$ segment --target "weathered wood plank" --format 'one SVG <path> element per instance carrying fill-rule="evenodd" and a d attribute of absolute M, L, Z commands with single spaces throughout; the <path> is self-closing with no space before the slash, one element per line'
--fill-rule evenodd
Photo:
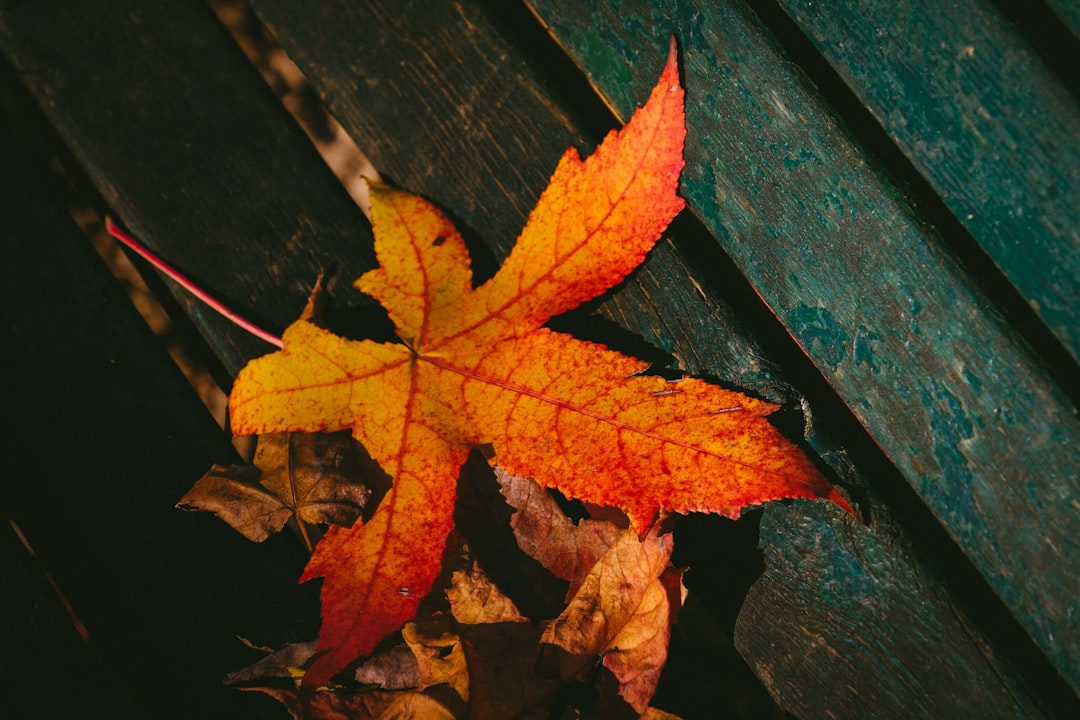
<path fill-rule="evenodd" d="M 374 263 L 368 223 L 302 132 L 203 2 L 148 3 L 129 0 L 106 4 L 81 0 L 74 2 L 14 3 L 0 9 L 0 46 L 120 221 L 211 292 L 273 331 L 279 331 L 299 314 L 316 276 L 323 267 L 371 268 Z M 177 301 L 186 307 L 226 370 L 224 385 L 247 360 L 271 349 L 201 306 L 184 291 L 177 291 Z"/>
<path fill-rule="evenodd" d="M 550 79 L 513 44 L 515 33 L 506 27 L 505 19 L 485 3 L 371 2 L 327 2 L 303 6 L 275 0 L 257 0 L 252 4 L 327 101 L 334 113 L 382 172 L 443 203 L 458 220 L 464 218 L 500 258 L 524 221 L 525 212 L 540 192 L 556 159 L 566 145 L 596 142 L 574 117 Z M 736 300 L 744 314 L 746 298 L 734 293 L 715 256 L 695 256 L 706 268 L 688 268 L 679 255 L 668 254 L 663 246 L 651 255 L 642 269 L 598 308 L 657 347 L 673 352 L 687 370 L 734 380 L 742 386 L 766 394 L 786 381 L 752 332 L 740 324 L 727 301 Z M 953 625 L 946 628 L 951 642 L 968 646 L 966 658 L 980 658 L 966 669 L 1005 698 L 1014 670 L 983 654 L 978 631 Z M 932 606 L 939 615 L 955 615 L 938 578 L 924 568 L 916 572 L 920 585 L 905 596 L 915 607 Z M 888 687 L 890 680 L 875 672 L 873 658 L 843 678 L 846 683 Z M 896 555 L 896 568 L 915 564 L 896 530 L 879 529 Z M 958 661 L 928 649 L 908 661 L 929 667 Z M 513 177 L 513 185 L 478 188 L 474 178 Z M 1021 691 L 1014 703 L 1002 703 L 1002 718 L 1010 709 L 1038 705 Z M 910 577 L 907 570 L 891 584 L 903 588 Z M 420 111 L 411 111 L 410 98 L 425 98 Z M 782 389 L 779 400 L 797 400 L 798 394 Z M 828 434 L 829 419 L 817 423 L 824 436 Z M 486 88 L 499 88 L 495 98 L 484 94 Z M 924 640 L 943 628 L 915 635 Z M 646 92 L 651 82 L 643 79 L 640 89 Z"/>
<path fill-rule="evenodd" d="M 628 115 L 672 32 L 683 42 L 689 130 L 684 190 L 690 204 L 960 546 L 1074 688 L 1080 688 L 1080 631 L 1072 620 L 1080 611 L 1080 580 L 1074 571 L 1080 557 L 1077 470 L 1080 466 L 1080 428 L 1073 405 L 998 316 L 889 179 L 871 163 L 749 11 L 738 3 L 627 3 L 606 5 L 535 0 L 529 3 L 616 108 Z"/>
<path fill-rule="evenodd" d="M 111 673 L 103 658 L 80 634 L 40 564 L 23 545 L 5 513 L 0 530 L 0 572 L 4 578 L 4 590 L 0 600 L 0 637 L 4 638 L 3 656 L 0 660 L 0 689 L 5 701 L 5 712 L 14 717 L 29 718 L 40 717 L 45 718 L 110 717 L 119 720 L 140 717 L 124 688 Z M 66 691 L 59 693 L 54 689 L 60 682 Z"/>
<path fill-rule="evenodd" d="M 1065 24 L 1073 35 L 1080 38 L 1080 5 L 1072 0 L 1047 0 L 1047 4 L 1058 18 Z"/>
<path fill-rule="evenodd" d="M 1063 718 L 1072 716 L 1065 708 L 1054 708 L 1046 695 L 1034 700 L 1029 690 L 1016 685 L 1014 677 L 997 673 L 977 644 L 964 642 L 968 628 L 963 618 L 937 599 L 940 589 L 925 583 L 920 570 L 890 547 L 887 537 L 866 527 L 839 522 L 839 514 L 823 505 L 799 502 L 787 507 L 776 505 L 766 508 L 761 527 L 761 543 L 765 552 L 766 572 L 751 588 L 736 625 L 735 642 L 785 710 L 804 720 L 815 718 L 896 718 L 991 717 L 1006 718 L 1037 717 L 1045 713 Z M 877 683 L 850 681 L 867 673 L 883 678 Z"/>
<path fill-rule="evenodd" d="M 442 204 L 467 233 L 481 277 L 490 274 L 507 253 L 566 147 L 593 148 L 611 126 L 611 117 L 583 112 L 567 98 L 567 92 L 528 59 L 515 28 L 505 26 L 513 21 L 481 2 L 447 3 L 423 1 L 355 3 L 346 1 L 299 4 L 282 0 L 257 0 L 251 4 L 326 101 L 335 116 L 385 177 Z M 685 277 L 704 283 L 668 243 L 661 243 L 645 270 L 617 291 L 602 311 L 609 317 L 620 317 L 649 342 L 683 360 L 688 371 L 714 374 L 747 387 L 764 387 L 776 371 L 765 362 L 750 370 L 744 358 L 765 355 L 731 310 L 714 296 L 706 296 Z M 702 317 L 721 323 L 711 334 L 700 332 Z M 776 400 L 791 400 L 795 395 L 778 388 Z M 727 346 L 705 339 L 727 337 Z M 667 324 L 680 325 L 676 333 Z"/>
<path fill-rule="evenodd" d="M 214 462 L 229 462 L 236 457 L 228 441 L 102 263 L 37 171 L 45 164 L 22 161 L 21 144 L 27 141 L 0 118 L 0 205 L 4 218 L 0 295 L 5 313 L 0 329 L 7 376 L 0 387 L 6 456 L 20 471 L 6 471 L 2 483 L 5 514 L 16 521 L 80 619 L 109 669 L 99 693 L 117 693 L 114 704 L 137 708 L 138 717 L 184 718 L 278 717 L 281 709 L 268 699 L 253 698 L 222 686 L 223 674 L 254 661 L 261 655 L 238 642 L 237 634 L 272 644 L 314 635 L 315 589 L 295 585 L 306 556 L 296 539 L 283 537 L 263 547 L 248 542 L 224 525 L 174 509 L 177 499 Z M 48 692 L 76 700 L 75 691 L 93 677 L 65 677 L 60 666 L 73 658 L 56 657 L 56 676 L 40 677 L 5 696 L 5 710 L 36 702 L 39 710 L 49 707 Z M 120 717 L 92 704 L 96 690 L 88 689 L 84 704 L 69 717 Z M 4 663 L 18 666 L 4 677 L 21 677 L 31 659 L 12 656 L 18 646 L 6 645 Z M 20 717 L 53 717 L 49 714 L 16 713 Z M 5 620 L 30 623 L 33 617 L 9 618 Z"/>
<path fill-rule="evenodd" d="M 965 0 L 944 5 L 929 1 L 900 3 L 872 0 L 835 6 L 803 0 L 779 0 L 782 7 L 874 115 L 895 142 L 1075 358 L 1080 357 L 1080 324 L 1075 315 L 1080 303 L 1080 139 L 1080 110 L 1075 99 L 991 1 Z"/>

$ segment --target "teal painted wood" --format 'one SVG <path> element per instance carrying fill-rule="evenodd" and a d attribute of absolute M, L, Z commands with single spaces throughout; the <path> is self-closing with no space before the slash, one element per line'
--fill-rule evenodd
<path fill-rule="evenodd" d="M 1075 509 L 1080 463 L 1080 428 L 1074 407 L 966 277 L 898 189 L 872 165 L 751 13 L 739 4 L 553 2 L 533 0 L 532 7 L 616 109 L 626 117 L 652 84 L 670 33 L 682 43 L 689 132 L 683 190 L 693 208 L 986 579 L 1075 689 L 1080 687 L 1080 580 L 1077 576 L 1080 517 Z"/>
<path fill-rule="evenodd" d="M 1075 36 L 1080 37 L 1080 4 L 1073 0 L 1047 0 L 1047 4 L 1052 10 L 1056 14 Z"/>
<path fill-rule="evenodd" d="M 886 131 L 1075 358 L 1080 357 L 1080 325 L 1075 314 L 1080 306 L 1080 109 L 1075 98 L 991 2 L 983 0 L 892 2 L 885 0 L 833 3 L 804 0 L 779 0 L 786 11 L 873 114 Z"/>
<path fill-rule="evenodd" d="M 1013 718 L 1040 716 L 1023 689 L 982 672 L 986 658 L 976 645 L 956 641 L 965 636 L 965 622 L 944 603 L 934 602 L 938 589 L 927 583 L 920 569 L 898 554 L 878 531 L 843 521 L 838 510 L 824 505 L 799 501 L 788 506 L 770 505 L 763 515 L 760 540 L 765 556 L 766 572 L 750 589 L 735 628 L 735 645 L 751 662 L 785 710 L 804 720 L 823 718 Z M 869 672 L 879 675 L 881 682 L 852 684 L 849 679 Z M 934 656 L 949 658 L 949 663 L 933 662 Z"/>

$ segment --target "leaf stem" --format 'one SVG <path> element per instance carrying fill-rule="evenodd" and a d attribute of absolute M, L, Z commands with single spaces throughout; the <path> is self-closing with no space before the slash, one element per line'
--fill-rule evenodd
<path fill-rule="evenodd" d="M 106 215 L 105 224 L 107 232 L 118 241 L 139 255 L 198 299 L 236 325 L 268 343 L 280 348 L 282 344 L 281 338 L 270 333 L 233 311 L 201 288 L 192 281 L 147 248 L 134 238 L 119 228 L 111 218 Z"/>
<path fill-rule="evenodd" d="M 294 517 L 302 539 L 309 555 L 313 553 L 314 547 L 308 532 L 305 522 L 297 516 Z"/>

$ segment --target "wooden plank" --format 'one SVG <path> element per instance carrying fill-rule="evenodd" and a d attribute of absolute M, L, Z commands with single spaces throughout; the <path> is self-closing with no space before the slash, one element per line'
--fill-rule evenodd
<path fill-rule="evenodd" d="M 1047 5 L 1051 8 L 1053 12 L 1067 27 L 1074 37 L 1080 38 L 1080 5 L 1070 0 L 1047 0 Z"/>
<path fill-rule="evenodd" d="M 460 221 L 463 217 L 498 258 L 504 253 L 566 144 L 592 144 L 597 136 L 565 106 L 567 91 L 551 78 L 568 82 L 566 76 L 550 73 L 552 60 L 531 61 L 522 49 L 520 17 L 501 14 L 485 3 L 325 2 L 300 8 L 295 3 L 257 0 L 252 4 L 328 103 L 335 114 L 380 170 L 412 190 L 436 199 Z M 597 308 L 653 345 L 674 353 L 685 370 L 734 380 L 741 386 L 766 395 L 779 386 L 779 400 L 799 401 L 759 339 L 730 308 L 733 302 L 745 316 L 766 323 L 748 309 L 755 300 L 735 290 L 740 280 L 724 272 L 723 259 L 695 244 L 711 242 L 682 225 L 686 242 L 674 241 L 697 264 L 689 267 L 680 253 L 668 253 L 663 245 L 630 280 Z M 936 632 L 947 632 L 950 641 L 968 647 L 964 659 L 980 658 L 965 668 L 996 696 L 1014 699 L 1000 704 L 1002 718 L 1027 712 L 1037 716 L 1037 701 L 1021 690 L 1010 696 L 1017 672 L 998 657 L 987 657 L 980 631 L 956 623 L 917 635 L 923 643 Z M 963 617 L 963 609 L 952 608 L 939 578 L 923 567 L 890 579 L 913 607 L 933 607 L 937 616 Z M 879 525 L 896 558 L 886 571 L 918 565 L 902 532 Z M 876 672 L 880 659 L 849 670 L 843 681 L 858 686 L 889 686 L 890 680 Z M 708 556 L 714 549 L 705 549 L 689 582 L 700 590 L 728 570 L 713 568 Z M 928 668 L 959 661 L 927 650 L 911 661 Z M 502 187 L 488 187 L 474 178 L 512 178 Z M 829 435 L 830 419 L 820 418 L 815 437 Z M 843 458 L 844 450 L 821 442 L 832 460 Z M 596 332 L 595 323 L 576 326 L 576 332 Z M 902 713 L 903 695 L 898 700 L 891 708 Z M 422 98 L 419 111 L 413 111 L 414 98 Z M 822 571 L 823 582 L 838 578 Z"/>
<path fill-rule="evenodd" d="M 532 7 L 616 109 L 627 115 L 649 85 L 671 32 L 683 42 L 689 133 L 683 190 L 693 208 L 963 550 L 1075 690 L 1080 687 L 1080 629 L 1071 621 L 1080 611 L 1080 580 L 1077 576 L 1079 515 L 1077 509 L 1080 428 L 1073 404 L 993 310 L 896 186 L 862 154 L 858 145 L 747 9 L 736 3 L 625 3 L 618 6 L 533 0 Z"/>
<path fill-rule="evenodd" d="M 665 324 L 672 321 L 658 313 L 642 321 L 642 325 L 650 328 L 649 332 L 661 338 L 662 342 L 656 343 L 662 346 L 666 343 L 673 346 L 678 347 L 677 343 L 685 343 L 686 357 L 692 358 L 699 357 L 706 357 L 713 351 L 710 347 L 700 348 L 695 348 L 692 343 L 683 338 L 670 338 L 675 332 Z M 679 322 L 676 327 L 683 326 L 700 333 L 699 342 L 707 346 L 717 344 L 714 339 L 720 334 L 716 331 L 717 325 L 712 324 L 718 322 L 706 313 L 697 315 L 689 310 L 697 306 L 687 305 L 688 311 L 678 317 Z M 154 169 L 163 174 L 152 182 L 145 177 L 140 178 L 133 189 L 137 191 L 140 185 L 147 185 L 156 188 L 155 182 L 167 183 L 173 172 L 178 172 L 177 167 L 164 163 Z M 295 191 L 295 195 L 302 197 L 295 205 L 303 205 L 308 201 L 317 202 L 318 182 L 312 182 Z M 135 66 L 142 64 L 152 68 L 155 64 L 160 62 L 160 56 L 156 54 L 160 49 L 158 42 L 148 39 L 145 44 L 150 46 L 150 57 L 146 58 L 135 57 Z M 668 278 L 680 278 L 686 276 L 673 273 L 669 276 L 657 275 L 654 283 L 655 289 L 652 293 L 652 297 L 661 299 L 653 302 L 663 302 L 665 288 Z M 227 177 L 222 180 L 222 185 L 226 187 L 232 187 L 234 192 L 240 193 L 239 188 L 245 187 L 244 176 L 229 176 L 226 172 Z M 131 32 L 129 26 L 120 23 L 119 28 L 112 28 L 112 37 L 132 37 L 140 36 Z M 156 157 L 156 153 L 160 152 L 151 141 L 141 150 L 151 157 Z M 627 317 L 639 317 L 647 315 L 636 309 L 634 305 L 630 304 L 627 311 Z M 709 319 L 705 326 L 700 328 L 695 328 L 694 317 L 704 317 Z M 187 192 L 196 196 L 201 192 L 196 184 L 187 185 Z M 141 134 L 145 142 L 154 137 L 153 133 L 147 132 Z M 258 144 L 259 137 L 252 136 L 250 144 L 244 147 Z M 693 301 L 695 291 L 691 288 L 686 294 Z M 195 31 L 193 35 L 201 42 L 205 40 Z M 314 199 L 304 195 L 311 188 Z M 163 121 L 158 128 L 168 128 L 169 124 Z M 214 262 L 219 265 L 227 265 L 215 257 Z M 210 53 L 211 61 L 221 60 Z M 184 248 L 178 246 L 177 249 L 182 257 Z M 192 206 L 199 207 L 198 201 L 192 201 Z M 244 202 L 253 202 L 248 198 L 240 198 Z M 285 276 L 285 282 L 293 281 L 289 276 Z M 354 268 L 360 261 L 347 265 Z M 558 147 L 553 154 L 557 155 L 562 148 Z M 63 88 L 52 88 L 52 92 L 57 92 Z M 707 361 L 702 363 L 702 367 L 709 367 Z M 197 262 L 198 258 L 194 256 L 190 262 Z M 223 67 L 231 67 L 229 60 Z M 58 112 L 72 112 L 69 108 Z M 118 142 L 127 138 L 113 138 Z M 186 27 L 181 23 L 175 27 Z M 390 142 L 385 139 L 390 135 L 384 136 L 384 142 Z M 73 131 L 78 135 L 78 127 Z M 146 28 L 142 26 L 141 30 L 145 32 Z M 150 83 L 155 87 L 159 83 Z M 169 19 L 158 17 L 157 20 Z M 168 73 L 163 80 L 168 80 Z M 259 191 L 265 188 L 254 188 Z M 197 149 L 197 142 L 193 149 Z M 685 292 L 682 288 L 679 293 Z M 183 167 L 178 170 L 183 172 Z M 227 77 L 226 73 L 221 74 Z"/>
<path fill-rule="evenodd" d="M 925 583 L 918 568 L 890 547 L 887 536 L 878 531 L 841 522 L 839 513 L 819 504 L 799 502 L 787 507 L 775 504 L 766 509 L 760 530 L 767 571 L 751 588 L 735 628 L 735 643 L 786 711 L 800 718 L 892 718 L 991 717 L 1010 718 L 1046 716 L 1071 718 L 1078 706 L 1066 695 L 1036 694 L 1016 683 L 1015 677 L 988 672 L 984 651 L 975 643 L 964 642 L 969 624 L 937 597 L 941 590 Z M 884 679 L 878 682 L 850 682 L 866 674 Z"/>
<path fill-rule="evenodd" d="M 86 717 L 136 718 L 140 715 L 104 660 L 80 634 L 42 567 L 23 544 L 6 515 L 0 528 L 0 570 L 5 580 L 3 595 L 0 599 L 0 637 L 4 638 L 3 659 L 0 664 L 0 691 L 5 699 L 5 711 L 15 717 L 71 718 Z M 66 692 L 58 693 L 54 688 L 62 682 Z"/>
<path fill-rule="evenodd" d="M 113 702 L 142 717 L 279 717 L 280 710 L 273 701 L 251 697 L 222 686 L 222 676 L 261 657 L 238 640 L 238 633 L 269 644 L 313 636 L 317 589 L 295 585 L 306 556 L 296 539 L 281 537 L 264 546 L 253 545 L 213 518 L 191 516 L 173 507 L 182 494 L 212 463 L 236 460 L 229 442 L 102 263 L 41 176 L 44 160 L 31 164 L 21 152 L 30 141 L 0 117 L 0 207 L 5 219 L 0 303 L 7 309 L 0 333 L 8 376 L 0 389 L 6 456 L 21 469 L 3 476 L 4 515 L 15 520 L 78 617 L 108 670 L 102 674 L 117 689 Z M 70 694 L 94 677 L 67 677 L 60 673 L 75 670 L 74 657 L 53 657 L 55 675 L 26 678 L 32 658 L 14 657 L 17 646 L 5 647 L 5 676 L 28 679 L 5 698 L 5 709 L 29 704 L 43 713 L 16 714 L 23 717 L 50 717 L 48 693 L 86 701 L 69 717 L 115 717 L 123 715 L 92 704 L 96 694 L 114 692 L 107 683 L 81 697 Z"/>
<path fill-rule="evenodd" d="M 867 0 L 830 9 L 825 3 L 779 0 L 782 7 L 851 88 L 983 248 L 1075 358 L 1080 357 L 1080 326 L 1075 315 L 1080 299 L 1080 113 L 1076 99 L 992 2 L 965 0 L 944 6 L 929 0 L 903 3 Z"/>
<path fill-rule="evenodd" d="M 150 4 L 128 0 L 105 4 L 83 0 L 65 3 L 10 3 L 0 10 L 0 46 L 118 218 L 151 247 L 233 307 L 276 333 L 297 317 L 320 269 L 342 267 L 359 270 L 374 266 L 369 224 L 253 67 L 202 1 Z M 240 331 L 177 289 L 177 301 L 188 310 L 226 371 L 218 380 L 226 385 L 247 360 L 272 348 Z"/>

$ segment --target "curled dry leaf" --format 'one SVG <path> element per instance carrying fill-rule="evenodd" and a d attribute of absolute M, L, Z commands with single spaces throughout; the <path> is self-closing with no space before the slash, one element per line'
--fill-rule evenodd
<path fill-rule="evenodd" d="M 275 687 L 245 687 L 241 690 L 257 692 L 270 696 L 285 706 L 293 720 L 374 720 L 386 717 L 409 717 L 400 715 L 386 715 L 387 712 L 399 712 L 401 692 L 369 691 L 358 692 L 338 689 L 334 691 L 312 693 L 302 693 L 294 687 L 283 688 Z M 453 716 L 439 715 L 431 715 L 436 718 Z"/>
<path fill-rule="evenodd" d="M 511 507 L 515 509 L 510 521 L 517 543 L 526 554 L 534 558 L 559 578 L 570 581 L 566 599 L 572 598 L 597 561 L 620 539 L 620 529 L 611 522 L 589 519 L 582 520 L 577 524 L 563 512 L 550 494 L 531 479 L 512 474 L 497 466 L 494 471 L 502 493 Z"/>
<path fill-rule="evenodd" d="M 371 720 L 384 717 L 402 717 L 396 714 L 417 704 L 399 702 L 399 698 L 414 695 L 421 682 L 419 665 L 411 650 L 406 645 L 399 645 L 374 655 L 358 667 L 355 674 L 356 687 L 333 686 L 314 693 L 299 692 L 300 681 L 317 647 L 317 639 L 307 642 L 293 643 L 273 652 L 249 666 L 226 676 L 225 683 L 244 691 L 259 692 L 279 700 L 296 720 Z"/>
<path fill-rule="evenodd" d="M 642 540 L 632 530 L 620 529 L 609 522 L 586 519 L 574 525 L 559 508 L 552 497 L 529 480 L 496 469 L 496 475 L 509 504 L 517 509 L 511 520 L 520 547 L 570 582 L 567 608 L 547 626 L 540 640 L 580 656 L 603 656 L 603 664 L 619 679 L 619 693 L 638 713 L 645 711 L 654 693 L 667 657 L 671 627 L 684 597 L 681 581 L 682 571 L 671 568 L 669 562 L 673 546 L 672 536 L 655 525 Z"/>
<path fill-rule="evenodd" d="M 216 465 L 181 498 L 177 507 L 188 510 L 213 512 L 251 541 L 260 542 L 277 532 L 294 516 L 306 523 L 351 526 L 360 515 L 371 494 L 370 485 L 378 483 L 382 472 L 347 431 L 331 433 L 276 433 L 260 436 L 252 466 L 230 466 Z"/>
<path fill-rule="evenodd" d="M 443 705 L 431 697 L 422 693 L 416 692 L 397 697 L 378 717 L 378 720 L 456 720 L 455 716 Z"/>
<path fill-rule="evenodd" d="M 421 676 L 420 690 L 443 684 L 448 685 L 464 703 L 469 700 L 469 675 L 465 655 L 451 618 L 442 614 L 437 614 L 431 617 L 422 618 L 415 622 L 407 623 L 402 629 L 402 636 L 418 662 Z"/>
<path fill-rule="evenodd" d="M 501 591 L 481 569 L 475 559 L 468 570 L 454 570 L 451 577 L 451 585 L 447 590 L 447 597 L 450 603 L 453 618 L 459 623 L 469 625 L 510 622 L 526 622 L 527 618 L 522 615 L 512 600 Z"/>
<path fill-rule="evenodd" d="M 292 643 L 279 650 L 271 652 L 250 666 L 226 675 L 224 682 L 228 685 L 236 685 L 264 681 L 271 678 L 298 678 L 302 676 L 304 667 L 315 652 L 317 645 L 317 640 Z"/>
<path fill-rule="evenodd" d="M 417 659 L 408 646 L 398 645 L 386 651 L 375 654 L 358 667 L 353 678 L 362 685 L 372 685 L 385 690 L 415 689 L 420 687 L 422 679 L 421 671 Z"/>

